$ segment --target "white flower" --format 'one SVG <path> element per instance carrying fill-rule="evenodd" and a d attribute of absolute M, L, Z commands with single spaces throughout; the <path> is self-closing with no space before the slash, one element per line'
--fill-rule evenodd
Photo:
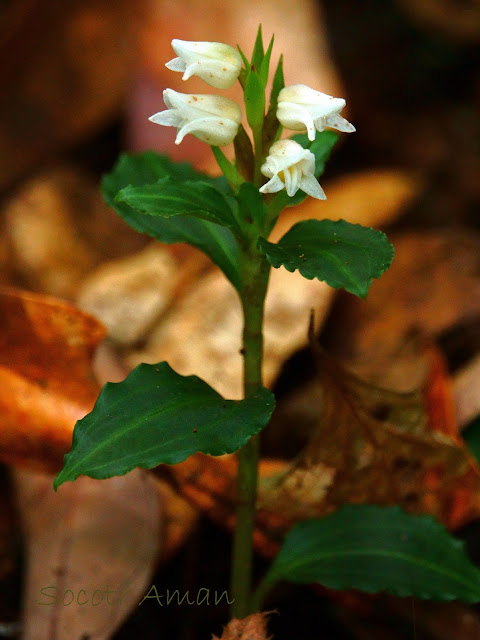
<path fill-rule="evenodd" d="M 166 65 L 170 70 L 184 72 L 183 80 L 187 80 L 190 76 L 196 75 L 213 87 L 223 89 L 231 88 L 239 75 L 242 65 L 242 59 L 238 51 L 228 45 L 215 42 L 191 42 L 174 39 L 171 45 L 178 57 L 171 60 Z"/>
<path fill-rule="evenodd" d="M 304 149 L 298 142 L 286 139 L 275 142 L 269 150 L 269 154 L 261 168 L 262 174 L 271 179 L 259 189 L 261 193 L 275 193 L 285 188 L 290 198 L 300 189 L 312 197 L 319 199 L 326 199 L 326 195 L 314 175 L 315 167 L 315 156 L 311 151 Z"/>
<path fill-rule="evenodd" d="M 315 130 L 322 132 L 327 126 L 347 133 L 355 131 L 355 127 L 339 114 L 346 104 L 344 98 L 336 98 L 312 89 L 306 85 L 298 84 L 283 88 L 279 93 L 278 100 L 277 118 L 284 128 L 296 131 L 307 131 L 309 140 L 313 141 L 315 137 Z"/>
<path fill-rule="evenodd" d="M 163 93 L 165 103 L 168 109 L 150 116 L 149 120 L 160 125 L 173 126 L 178 128 L 175 144 L 180 144 L 186 134 L 190 133 L 200 140 L 214 146 L 221 146 L 229 144 L 235 138 L 242 117 L 240 107 L 233 101 L 222 96 L 208 95 L 195 95 L 179 93 L 171 89 L 166 89 Z"/>

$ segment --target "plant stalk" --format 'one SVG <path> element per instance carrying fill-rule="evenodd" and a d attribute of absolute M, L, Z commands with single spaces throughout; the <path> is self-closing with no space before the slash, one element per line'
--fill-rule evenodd
<path fill-rule="evenodd" d="M 252 610 L 257 611 L 261 611 L 264 601 L 268 593 L 271 589 L 273 585 L 271 581 L 264 578 L 259 584 L 253 593 L 251 597 L 251 606 Z"/>
<path fill-rule="evenodd" d="M 263 163 L 263 135 L 262 126 L 253 130 L 254 144 L 255 151 L 254 160 L 254 184 L 259 187 L 262 185 L 263 177 L 261 171 L 261 166 Z"/>
<path fill-rule="evenodd" d="M 258 435 L 251 438 L 247 444 L 238 452 L 236 525 L 234 535 L 233 547 L 231 592 L 233 596 L 232 616 L 241 619 L 252 613 L 251 600 L 253 552 L 253 537 L 255 525 L 255 510 L 257 493 L 260 440 Z M 249 252 L 245 263 L 249 276 L 248 281 L 242 293 L 242 303 L 244 319 L 243 342 L 242 352 L 244 360 L 244 396 L 248 397 L 254 394 L 262 384 L 263 334 L 264 305 L 270 268 L 264 257 L 254 249 Z"/>

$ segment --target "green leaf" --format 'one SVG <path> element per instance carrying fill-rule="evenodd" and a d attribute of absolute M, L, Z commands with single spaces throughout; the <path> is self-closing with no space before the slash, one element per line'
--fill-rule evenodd
<path fill-rule="evenodd" d="M 392 262 L 394 251 L 392 246 L 383 232 L 344 221 L 318 220 L 308 220 L 295 224 L 277 244 L 270 243 L 263 238 L 259 239 L 259 247 L 265 254 L 272 267 L 278 268 L 283 265 L 287 270 L 292 272 L 297 269 L 307 279 L 317 278 L 336 288 L 342 288 L 360 297 L 365 298 L 373 278 L 379 278 Z"/>
<path fill-rule="evenodd" d="M 296 583 L 309 583 L 316 582 L 333 589 L 356 589 L 370 593 L 384 591 L 397 596 L 411 596 L 441 601 L 457 599 L 469 603 L 480 601 L 480 572 L 472 563 L 465 552 L 463 543 L 453 538 L 443 526 L 429 516 L 408 515 L 397 507 L 383 507 L 368 505 L 348 505 L 331 515 L 297 524 L 287 535 L 280 551 L 267 574 L 266 582 L 270 584 L 279 580 L 285 580 Z"/>
<path fill-rule="evenodd" d="M 274 42 L 274 35 L 272 37 L 259 69 L 259 77 L 262 84 L 265 89 L 267 83 L 269 71 L 270 60 Z"/>
<path fill-rule="evenodd" d="M 244 97 L 247 121 L 252 129 L 258 129 L 262 126 L 265 112 L 265 90 L 263 85 L 257 72 L 251 71 L 248 75 L 245 86 Z"/>
<path fill-rule="evenodd" d="M 264 58 L 264 52 L 262 31 L 262 27 L 263 26 L 259 25 L 253 51 L 251 65 L 257 71 L 259 71 Z"/>
<path fill-rule="evenodd" d="M 328 130 L 321 132 L 317 132 L 314 141 L 310 142 L 308 138 L 307 134 L 297 134 L 291 138 L 305 148 L 310 150 L 315 155 L 315 176 L 318 178 L 324 171 L 326 163 L 330 156 L 334 146 L 339 138 L 339 134 L 333 131 Z"/>
<path fill-rule="evenodd" d="M 240 124 L 237 135 L 234 140 L 234 146 L 236 162 L 238 170 L 247 181 L 253 182 L 254 176 L 254 156 L 252 143 L 242 124 Z"/>
<path fill-rule="evenodd" d="M 276 106 L 278 101 L 278 96 L 281 90 L 284 88 L 285 84 L 283 70 L 283 53 L 279 59 L 273 80 L 272 84 L 272 88 L 270 96 L 270 106 Z"/>
<path fill-rule="evenodd" d="M 280 136 L 282 128 L 276 116 L 278 95 L 280 91 L 284 86 L 283 67 L 283 56 L 281 56 L 274 76 L 270 98 L 270 103 L 264 122 L 262 136 L 263 134 L 263 148 L 268 151 L 270 147 Z"/>
<path fill-rule="evenodd" d="M 165 176 L 155 183 L 135 187 L 131 185 L 119 191 L 115 199 L 116 202 L 124 202 L 141 213 L 166 218 L 181 215 L 191 215 L 228 227 L 235 228 L 237 224 L 229 202 L 224 194 L 208 182 L 201 180 L 175 181 L 169 176 Z"/>
<path fill-rule="evenodd" d="M 264 226 L 265 220 L 266 208 L 261 194 L 256 186 L 252 183 L 244 182 L 240 188 L 237 197 L 239 205 L 241 219 L 251 224 L 255 224 L 256 231 L 260 233 Z"/>
<path fill-rule="evenodd" d="M 245 68 L 247 71 L 250 67 L 249 61 L 248 60 L 246 56 L 238 44 L 237 47 L 237 48 L 242 58 L 242 60 L 245 66 Z"/>
<path fill-rule="evenodd" d="M 220 147 L 216 146 L 211 146 L 212 151 L 217 162 L 222 172 L 227 180 L 235 187 L 240 186 L 244 181 L 244 179 L 237 169 L 235 165 L 230 162 L 223 152 Z M 239 136 L 238 132 L 235 141 Z"/>
<path fill-rule="evenodd" d="M 211 222 L 185 215 L 181 215 L 168 219 L 147 215 L 140 213 L 124 202 L 116 202 L 115 199 L 119 191 L 130 185 L 134 187 L 155 183 L 161 178 L 170 177 L 173 181 L 183 182 L 193 180 L 207 181 L 216 188 L 229 194 L 225 179 L 213 179 L 196 171 L 187 163 L 174 163 L 165 156 L 161 156 L 153 152 L 146 152 L 142 154 L 123 154 L 110 173 L 103 176 L 102 183 L 102 190 L 105 201 L 134 229 L 167 244 L 176 243 L 187 243 L 206 253 L 224 273 L 238 291 L 242 287 L 239 269 L 239 249 L 235 238 L 231 230 Z"/>
<path fill-rule="evenodd" d="M 196 376 L 183 377 L 172 370 L 166 362 L 155 365 L 140 364 L 122 383 L 107 383 L 103 388 L 91 413 L 76 424 L 73 436 L 72 449 L 64 458 L 64 467 L 53 482 L 55 489 L 66 481 L 74 481 L 80 474 L 99 479 L 125 474 L 136 467 L 152 468 L 160 464 L 177 464 L 196 452 L 218 456 L 238 450 L 255 434 L 265 427 L 269 420 L 275 404 L 273 393 L 263 388 L 247 399 L 239 401 L 226 400 L 207 384 Z"/>

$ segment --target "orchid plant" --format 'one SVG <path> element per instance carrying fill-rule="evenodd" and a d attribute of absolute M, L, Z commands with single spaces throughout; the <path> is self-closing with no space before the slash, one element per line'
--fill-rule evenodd
<path fill-rule="evenodd" d="M 198 452 L 215 456 L 236 452 L 238 459 L 237 495 L 238 501 L 233 548 L 231 592 L 234 617 L 241 618 L 260 608 L 265 595 L 276 581 L 318 582 L 333 588 L 355 588 L 371 591 L 387 590 L 395 594 L 472 601 L 480 600 L 480 575 L 464 552 L 432 518 L 407 515 L 398 508 L 352 505 L 326 517 L 297 524 L 287 536 L 282 549 L 255 592 L 252 583 L 252 564 L 259 455 L 259 433 L 268 423 L 275 405 L 274 395 L 262 385 L 264 305 L 271 267 L 298 271 L 306 278 L 315 278 L 364 298 L 374 278 L 380 277 L 393 260 L 393 248 L 382 232 L 343 221 L 311 220 L 296 223 L 276 245 L 268 240 L 283 208 L 301 203 L 307 195 L 322 201 L 327 197 L 318 181 L 338 136 L 332 129 L 349 134 L 356 129 L 340 115 L 346 102 L 300 84 L 285 86 L 281 56 L 267 98 L 273 38 L 265 51 L 260 28 L 251 58 L 224 43 L 172 41 L 177 57 L 166 64 L 169 69 L 182 73 L 185 81 L 195 74 L 215 89 L 228 89 L 238 80 L 243 90 L 245 115 L 251 134 L 243 127 L 241 106 L 224 96 L 183 94 L 167 88 L 163 94 L 167 109 L 151 116 L 152 123 L 177 128 L 176 145 L 189 134 L 210 145 L 223 176 L 214 178 L 152 152 L 123 155 L 102 184 L 105 199 L 131 227 L 165 243 L 187 242 L 205 253 L 223 272 L 239 296 L 243 312 L 244 399 L 227 400 L 196 376 L 181 377 L 166 363 L 138 365 L 122 383 L 105 385 L 92 412 L 76 424 L 71 451 L 65 456 L 64 467 L 55 479 L 54 488 L 83 474 L 98 479 L 124 474 L 136 467 L 149 469 L 162 464 L 173 465 Z M 235 158 L 230 160 L 220 148 L 233 142 Z M 281 137 L 284 130 L 298 132 L 292 137 Z"/>

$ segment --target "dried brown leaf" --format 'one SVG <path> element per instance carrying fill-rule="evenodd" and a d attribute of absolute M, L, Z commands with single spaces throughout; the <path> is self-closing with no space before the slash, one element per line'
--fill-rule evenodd
<path fill-rule="evenodd" d="M 465 229 L 448 230 L 396 234 L 389 237 L 395 248 L 395 260 L 382 277 L 373 283 L 366 301 L 359 301 L 352 296 L 345 296 L 330 319 L 324 342 L 327 350 L 362 377 L 374 383 L 400 391 L 409 391 L 420 384 L 416 371 L 422 359 L 420 346 L 426 341 L 433 341 L 446 330 L 457 324 L 480 315 L 480 280 L 478 276 L 480 265 L 480 235 Z"/>
<path fill-rule="evenodd" d="M 22 183 L 6 203 L 3 212 L 5 227 L 3 242 L 0 241 L 0 272 L 9 268 L 11 272 L 8 282 L 14 284 L 19 281 L 25 288 L 70 299 L 74 297 L 85 275 L 106 258 L 118 258 L 141 248 L 148 241 L 130 229 L 103 201 L 96 182 L 76 169 L 68 167 L 57 167 L 47 171 L 43 171 Z"/>
<path fill-rule="evenodd" d="M 347 503 L 398 504 L 413 513 L 431 513 L 453 528 L 479 513 L 480 471 L 457 434 L 449 392 L 445 384 L 445 371 L 439 363 L 437 352 L 429 352 L 430 364 L 426 381 L 420 391 L 401 394 L 376 387 L 351 374 L 325 353 L 319 351 L 316 356 L 319 374 L 317 380 L 319 407 L 316 423 L 306 447 L 285 472 L 262 482 L 259 502 L 261 507 L 269 511 L 280 512 L 295 521 L 324 515 Z"/>
<path fill-rule="evenodd" d="M 212 634 L 212 640 L 269 640 L 267 633 L 267 618 L 269 612 L 265 613 L 255 613 L 243 619 L 232 619 L 224 629 L 221 638 Z"/>
<path fill-rule="evenodd" d="M 95 347 L 104 336 L 104 328 L 98 321 L 68 304 L 52 298 L 6 288 L 0 288 L 0 458 L 4 461 L 54 470 L 61 468 L 63 456 L 70 447 L 74 423 L 92 409 L 100 388 L 92 374 L 91 359 Z"/>
<path fill-rule="evenodd" d="M 208 263 L 207 258 L 197 252 L 184 260 L 177 258 L 168 246 L 153 243 L 142 251 L 126 258 L 106 263 L 93 272 L 84 282 L 79 292 L 77 299 L 80 308 L 92 314 L 104 323 L 112 340 L 122 346 L 132 346 L 148 335 L 152 327 L 159 323 L 181 294 L 184 286 L 191 284 Z"/>
<path fill-rule="evenodd" d="M 154 481 L 144 471 L 136 470 L 128 475 L 101 481 L 83 478 L 63 486 L 56 494 L 53 490 L 53 477 L 46 475 L 17 470 L 14 475 L 25 536 L 27 564 L 24 595 L 23 635 L 30 640 L 80 640 L 90 637 L 100 640 L 107 640 L 138 605 L 148 589 L 158 552 L 162 519 L 161 499 Z"/>

